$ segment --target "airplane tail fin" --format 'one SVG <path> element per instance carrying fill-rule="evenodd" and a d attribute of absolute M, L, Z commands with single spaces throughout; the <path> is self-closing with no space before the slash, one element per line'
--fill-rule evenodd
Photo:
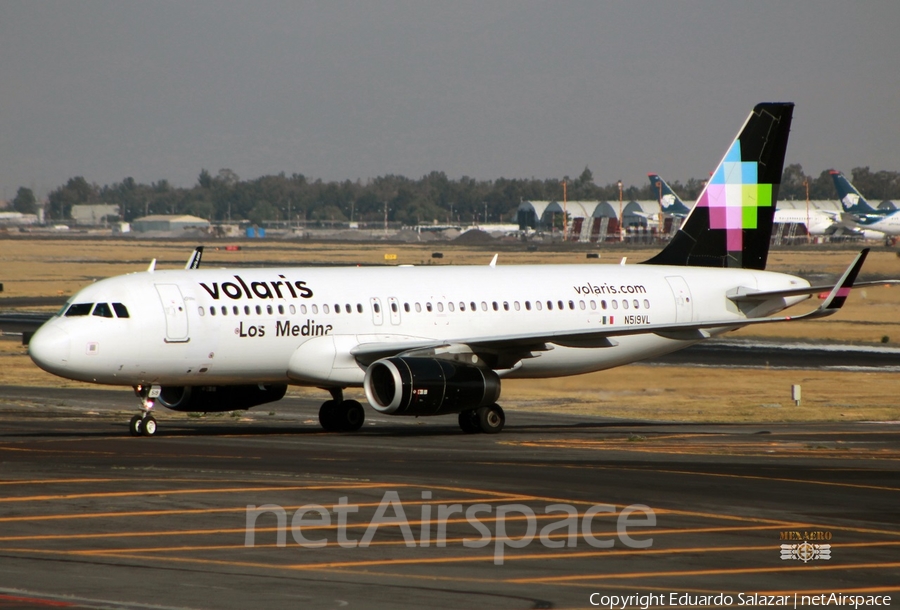
<path fill-rule="evenodd" d="M 663 265 L 765 269 L 794 103 L 761 103 L 755 107 L 709 181 L 675 237 L 662 251 L 645 263 Z"/>
<path fill-rule="evenodd" d="M 844 176 L 841 172 L 834 170 L 830 170 L 834 185 L 843 208 L 845 212 L 853 214 L 867 214 L 878 213 L 849 181 Z"/>
<path fill-rule="evenodd" d="M 681 199 L 658 174 L 649 173 L 648 175 L 650 182 L 658 196 L 661 208 L 664 213 L 676 216 L 683 217 L 690 213 L 690 208 L 686 206 Z"/>

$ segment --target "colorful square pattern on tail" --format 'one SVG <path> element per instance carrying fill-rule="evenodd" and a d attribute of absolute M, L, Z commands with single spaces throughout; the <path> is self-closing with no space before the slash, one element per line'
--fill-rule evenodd
<path fill-rule="evenodd" d="M 758 184 L 758 166 L 756 161 L 746 162 L 741 160 L 740 140 L 735 140 L 727 155 L 714 174 L 698 202 L 698 206 L 709 208 L 710 229 L 724 229 L 726 233 L 726 247 L 729 252 L 741 252 L 743 245 L 743 229 L 757 229 L 758 207 L 772 207 L 772 184 Z"/>

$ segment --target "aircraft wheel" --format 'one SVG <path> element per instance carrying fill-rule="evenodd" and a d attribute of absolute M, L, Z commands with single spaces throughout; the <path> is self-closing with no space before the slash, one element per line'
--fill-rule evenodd
<path fill-rule="evenodd" d="M 339 403 L 333 400 L 329 400 L 322 404 L 319 411 L 319 420 L 320 424 L 325 431 L 336 431 L 340 429 L 339 424 L 340 413 L 339 412 Z"/>
<path fill-rule="evenodd" d="M 342 401 L 340 408 L 340 429 L 344 431 L 357 431 L 362 427 L 365 420 L 365 411 L 362 405 L 358 401 L 352 400 Z"/>
<path fill-rule="evenodd" d="M 152 436 L 156 434 L 157 428 L 157 423 L 155 419 L 151 416 L 147 416 L 143 421 L 141 427 L 142 434 L 145 436 Z"/>
<path fill-rule="evenodd" d="M 505 423 L 505 415 L 502 409 L 499 405 L 495 404 L 477 409 L 477 421 L 481 432 L 488 434 L 494 434 L 498 433 L 502 430 Z"/>
<path fill-rule="evenodd" d="M 463 411 L 459 413 L 458 418 L 459 425 L 463 432 L 467 434 L 472 434 L 481 432 L 481 428 L 478 421 L 478 415 L 476 410 L 469 410 L 467 411 Z"/>
<path fill-rule="evenodd" d="M 143 419 L 141 415 L 136 415 L 129 421 L 129 431 L 132 436 L 138 436 L 142 435 Z"/>

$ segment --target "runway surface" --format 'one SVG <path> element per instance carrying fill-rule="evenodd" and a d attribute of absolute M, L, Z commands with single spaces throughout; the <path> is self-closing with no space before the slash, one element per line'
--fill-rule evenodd
<path fill-rule="evenodd" d="M 125 425 L 137 402 L 129 391 L 0 387 L 0 608 L 83 607 L 134 608 L 422 608 L 590 608 L 590 594 L 702 594 L 737 593 L 900 595 L 900 427 L 895 423 L 768 425 L 673 425 L 532 413 L 509 404 L 506 429 L 498 436 L 461 434 L 453 417 L 413 420 L 368 414 L 367 425 L 357 434 L 324 434 L 315 421 L 319 404 L 290 397 L 242 416 L 192 417 L 159 412 L 160 431 L 155 438 L 128 437 Z M 782 559 L 781 544 L 800 544 L 812 535 L 811 545 L 830 544 L 830 558 Z M 636 548 L 617 532 L 617 522 L 629 505 L 645 505 L 653 513 L 637 511 L 624 521 Z M 248 529 L 248 507 L 270 507 Z M 387 523 L 376 526 L 366 547 L 359 546 L 378 513 Z M 297 514 L 299 506 L 318 504 L 322 511 Z M 324 548 L 312 548 L 305 541 L 326 541 Z"/>

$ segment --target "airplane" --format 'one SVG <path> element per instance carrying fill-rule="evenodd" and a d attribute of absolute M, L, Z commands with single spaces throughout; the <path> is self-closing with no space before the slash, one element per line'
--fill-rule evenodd
<path fill-rule="evenodd" d="M 67 379 L 133 387 L 142 409 L 129 423 L 130 434 L 152 436 L 158 429 L 153 409 L 157 404 L 178 411 L 214 412 L 246 409 L 281 399 L 290 385 L 319 387 L 332 395 L 319 409 L 319 422 L 326 431 L 357 431 L 363 424 L 366 412 L 358 401 L 344 399 L 345 388 L 363 387 L 368 403 L 379 413 L 397 416 L 456 415 L 464 433 L 500 433 L 507 419 L 498 399 L 503 379 L 567 376 L 597 371 L 668 353 L 744 326 L 831 316 L 842 307 L 868 253 L 863 249 L 834 286 L 812 286 L 803 278 L 765 270 L 776 201 L 794 104 L 764 102 L 753 109 L 681 228 L 659 254 L 639 265 L 547 265 L 497 266 L 497 257 L 484 266 L 213 269 L 199 268 L 199 255 L 193 256 L 184 270 L 155 270 L 155 260 L 146 271 L 101 280 L 78 291 L 57 314 L 36 331 L 29 344 L 29 355 L 40 368 Z M 824 290 L 828 295 L 818 308 L 798 316 L 773 315 Z"/>
<path fill-rule="evenodd" d="M 842 227 L 837 213 L 831 213 L 821 210 L 810 210 L 808 214 L 802 210 L 776 209 L 774 219 L 774 224 L 801 224 L 807 227 L 809 235 L 833 235 L 838 228 Z M 651 182 L 661 193 L 660 204 L 665 213 L 678 217 L 684 217 L 690 210 L 658 174 L 648 174 Z"/>
<path fill-rule="evenodd" d="M 874 208 L 846 178 L 841 172 L 834 170 L 829 170 L 845 213 L 842 218 L 848 225 L 868 233 L 874 232 L 881 233 L 881 236 L 866 236 L 877 239 L 900 235 L 900 210 L 887 210 Z"/>

